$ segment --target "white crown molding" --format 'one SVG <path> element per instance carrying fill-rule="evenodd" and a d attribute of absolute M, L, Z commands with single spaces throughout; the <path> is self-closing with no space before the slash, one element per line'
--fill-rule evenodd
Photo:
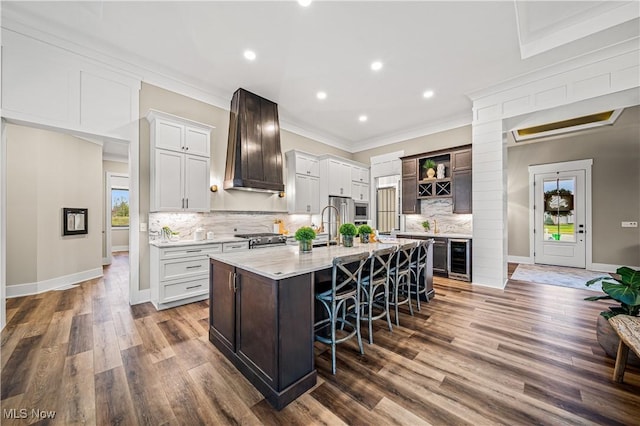
<path fill-rule="evenodd" d="M 354 153 L 362 151 L 405 141 L 457 128 L 472 124 L 472 110 L 468 111 L 470 112 L 422 127 L 419 127 L 379 137 L 369 139 L 353 143 L 350 152 Z"/>
<path fill-rule="evenodd" d="M 309 130 L 298 125 L 284 117 L 279 117 L 280 123 L 280 128 L 282 129 L 299 135 L 322 143 L 349 152 L 353 152 L 351 146 L 344 142 L 317 132 L 318 131 Z"/>
<path fill-rule="evenodd" d="M 519 76 L 466 94 L 473 102 L 491 95 L 519 87 L 523 85 L 561 74 L 576 69 L 611 58 L 634 52 L 640 51 L 640 38 L 635 37 L 613 45 L 605 47 L 595 51 L 575 57 L 566 60 Z"/>
<path fill-rule="evenodd" d="M 636 1 L 616 3 L 612 2 L 598 2 L 609 4 L 610 10 L 594 12 L 594 8 L 581 12 L 582 18 L 572 23 L 565 23 L 560 28 L 550 29 L 540 36 L 536 36 L 527 32 L 527 24 L 528 18 L 526 8 L 519 7 L 520 1 L 515 1 L 516 19 L 521 58 L 525 59 L 588 36 L 595 33 L 632 20 L 640 17 L 640 9 Z M 537 4 L 526 1 L 528 7 Z"/>

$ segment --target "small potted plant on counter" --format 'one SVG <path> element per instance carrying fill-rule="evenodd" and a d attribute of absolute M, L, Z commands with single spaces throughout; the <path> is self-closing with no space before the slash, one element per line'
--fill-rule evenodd
<path fill-rule="evenodd" d="M 370 235 L 373 231 L 373 230 L 369 225 L 363 224 L 358 229 L 358 233 L 360 237 L 360 242 L 363 243 L 368 243 Z"/>
<path fill-rule="evenodd" d="M 313 245 L 313 241 L 316 237 L 316 232 L 310 227 L 305 226 L 298 229 L 295 234 L 295 238 L 299 243 L 300 252 L 302 253 L 307 252 L 311 252 Z"/>
<path fill-rule="evenodd" d="M 346 247 L 353 247 L 353 238 L 357 233 L 357 229 L 355 225 L 351 223 L 345 223 L 340 226 L 339 231 L 343 238 L 343 245 Z"/>
<path fill-rule="evenodd" d="M 422 227 L 424 228 L 425 232 L 427 232 L 431 229 L 430 226 L 430 222 L 427 220 L 426 220 L 422 222 Z"/>

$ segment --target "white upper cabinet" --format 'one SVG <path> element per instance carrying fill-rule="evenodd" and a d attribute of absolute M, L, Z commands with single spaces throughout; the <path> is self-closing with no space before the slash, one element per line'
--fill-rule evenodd
<path fill-rule="evenodd" d="M 209 190 L 210 182 L 210 133 L 213 127 L 151 109 L 147 117 L 150 123 L 151 177 L 150 211 L 175 211 L 208 212 L 210 208 L 210 194 Z"/>
<path fill-rule="evenodd" d="M 11 119 L 80 132 L 120 139 L 131 139 L 132 127 L 138 117 L 138 94 L 140 86 L 140 79 L 116 71 L 83 57 L 7 29 L 2 29 L 2 108 L 4 117 Z"/>
<path fill-rule="evenodd" d="M 319 177 L 319 161 L 309 155 L 299 153 L 295 153 L 295 171 L 297 174 L 301 174 L 310 176 Z"/>
<path fill-rule="evenodd" d="M 369 183 L 369 168 L 365 168 L 357 166 L 353 166 L 351 172 L 351 177 L 353 182 L 357 182 L 367 184 Z"/>
<path fill-rule="evenodd" d="M 351 173 L 352 165 L 333 159 L 329 159 L 327 164 L 328 180 L 328 195 L 350 197 L 351 195 Z"/>
<path fill-rule="evenodd" d="M 147 117 L 151 124 L 151 131 L 154 135 L 152 142 L 155 148 L 167 149 L 188 154 L 210 157 L 210 135 L 212 127 L 207 125 L 151 109 Z"/>
<path fill-rule="evenodd" d="M 292 214 L 318 214 L 320 211 L 320 191 L 319 162 L 314 156 L 292 150 L 285 153 L 287 168 L 287 181 L 286 192 L 288 212 Z"/>
<path fill-rule="evenodd" d="M 354 200 L 364 202 L 369 202 L 369 184 L 363 184 L 353 181 L 351 189 L 352 193 L 351 195 Z"/>

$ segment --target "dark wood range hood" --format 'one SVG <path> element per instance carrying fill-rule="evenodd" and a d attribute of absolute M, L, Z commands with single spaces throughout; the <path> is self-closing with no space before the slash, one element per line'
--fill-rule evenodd
<path fill-rule="evenodd" d="M 284 192 L 283 175 L 283 167 L 280 138 L 277 104 L 241 88 L 234 93 L 231 103 L 228 141 L 224 188 L 270 192 Z"/>

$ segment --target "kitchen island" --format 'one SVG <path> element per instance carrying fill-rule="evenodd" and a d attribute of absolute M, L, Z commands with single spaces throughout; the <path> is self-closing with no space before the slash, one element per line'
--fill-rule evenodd
<path fill-rule="evenodd" d="M 231 253 L 210 254 L 210 324 L 209 339 L 264 396 L 273 407 L 279 410 L 315 385 L 317 378 L 314 362 L 313 344 L 314 340 L 314 286 L 316 273 L 330 269 L 335 257 L 375 250 L 412 241 L 408 239 L 395 239 L 380 243 L 360 244 L 356 242 L 353 247 L 335 246 L 314 248 L 310 253 L 300 253 L 297 246 L 285 246 Z"/>

